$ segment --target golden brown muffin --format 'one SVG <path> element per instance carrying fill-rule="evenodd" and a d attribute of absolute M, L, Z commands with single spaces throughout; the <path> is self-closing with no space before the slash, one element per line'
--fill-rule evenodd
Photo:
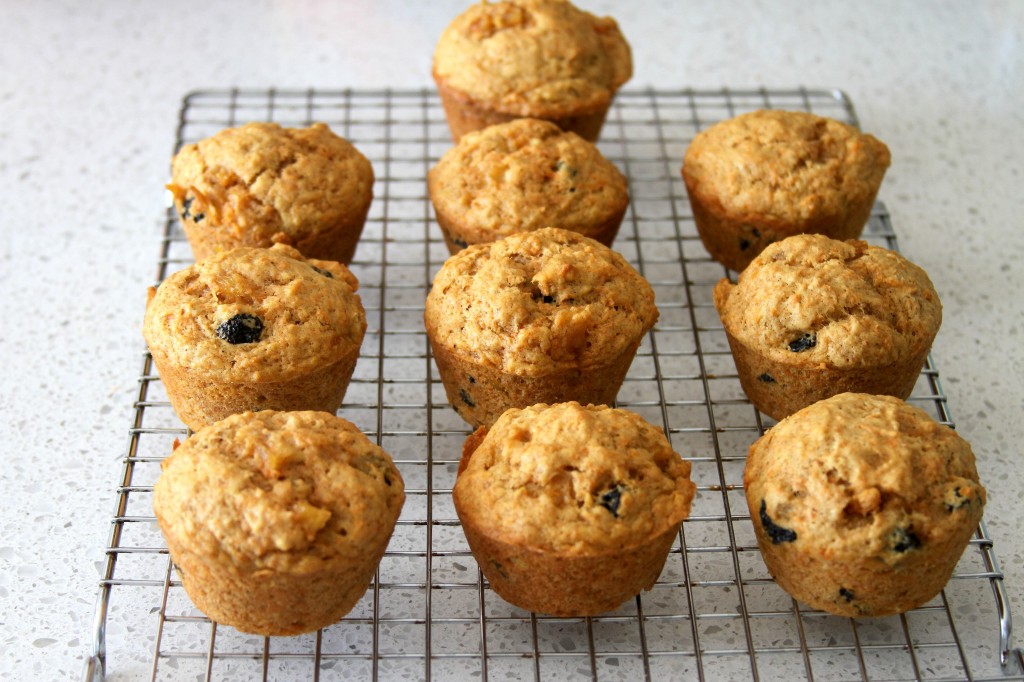
<path fill-rule="evenodd" d="M 528 610 L 564 616 L 593 615 L 611 610 L 655 584 L 683 519 L 687 518 L 696 486 L 689 480 L 691 465 L 674 452 L 662 431 L 630 411 L 568 403 L 508 410 L 490 429 L 482 427 L 467 440 L 452 497 L 472 552 L 493 589 L 506 601 Z"/>
<path fill-rule="evenodd" d="M 821 399 L 846 391 L 890 395 L 905 399 L 910 396 L 941 323 L 942 309 L 939 297 L 926 273 L 897 253 L 856 240 L 839 241 L 820 235 L 798 235 L 770 245 L 739 275 L 737 286 L 723 278 L 714 288 L 714 300 L 727 335 L 742 387 L 754 406 L 778 420 Z"/>
<path fill-rule="evenodd" d="M 846 616 L 881 616 L 910 610 L 932 599 L 944 587 L 982 517 L 986 494 L 979 482 L 971 447 L 955 431 L 932 420 L 926 413 L 890 396 L 844 393 L 812 405 L 778 423 L 751 447 L 745 469 L 746 496 L 761 553 L 774 579 L 793 597 L 819 609 Z"/>
<path fill-rule="evenodd" d="M 365 313 L 357 293 L 358 281 L 344 265 L 328 261 L 307 260 L 292 247 L 276 245 L 269 249 L 243 247 L 222 253 L 170 275 L 156 290 L 151 289 L 142 331 L 169 398 L 181 421 L 194 430 L 235 413 L 265 409 L 337 411 L 355 367 L 366 328 Z"/>
<path fill-rule="evenodd" d="M 153 495 L 154 512 L 186 591 L 198 608 L 217 623 L 265 636 L 293 635 L 331 625 L 348 612 L 364 594 L 385 551 L 404 502 L 404 481 L 390 457 L 352 424 L 327 412 L 266 412 L 237 414 L 197 432 L 180 445 L 164 462 Z"/>
<path fill-rule="evenodd" d="M 611 247 L 629 203 L 628 182 L 617 167 L 603 156 L 595 145 L 570 132 L 565 132 L 552 123 L 535 119 L 518 119 L 468 134 L 453 148 L 446 153 L 428 175 L 429 194 L 448 247 L 453 254 L 470 244 L 489 242 L 519 232 L 535 230 L 552 225 L 578 232 Z"/>
<path fill-rule="evenodd" d="M 239 246 L 268 247 L 277 242 L 294 246 L 307 257 L 349 263 L 361 234 L 373 196 L 374 173 L 371 164 L 351 143 L 336 135 L 322 122 L 303 129 L 284 128 L 274 123 L 255 122 L 222 131 L 206 139 L 183 147 L 172 160 L 172 181 L 168 186 L 196 260 Z"/>
<path fill-rule="evenodd" d="M 612 404 L 644 336 L 659 317 L 650 285 L 619 253 L 577 233 L 555 228 L 544 229 L 512 235 L 496 242 L 471 246 L 448 259 L 436 276 L 426 301 L 424 318 L 427 334 L 450 403 L 466 421 L 475 426 L 489 425 L 508 408 L 575 400 L 582 403 Z"/>
<path fill-rule="evenodd" d="M 596 141 L 616 91 L 632 76 L 631 51 L 613 18 L 597 18 L 564 0 L 518 0 L 472 5 L 443 31 L 435 50 L 432 71 L 454 140 L 471 131 L 525 116 L 553 121 L 564 130 L 570 130 L 591 141 Z"/>
<path fill-rule="evenodd" d="M 859 237 L 869 217 L 878 190 L 890 162 L 890 151 L 881 141 L 839 121 L 797 111 L 762 110 L 740 115 L 713 125 L 695 136 L 685 154 L 682 172 L 699 235 L 712 258 L 739 272 L 769 244 L 798 233 L 818 233 L 845 240 Z"/>

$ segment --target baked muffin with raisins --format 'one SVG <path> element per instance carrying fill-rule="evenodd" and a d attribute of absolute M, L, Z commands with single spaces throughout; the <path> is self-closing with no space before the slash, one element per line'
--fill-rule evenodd
<path fill-rule="evenodd" d="M 711 257 L 733 270 L 740 271 L 769 244 L 795 234 L 817 233 L 844 240 L 859 237 L 869 218 L 878 190 L 891 159 L 887 146 L 878 139 L 840 121 L 800 111 L 760 110 L 722 121 L 698 133 L 685 151 L 682 172 L 699 236 Z"/>
<path fill-rule="evenodd" d="M 153 489 L 153 508 L 186 592 L 196 606 L 215 622 L 265 636 L 294 635 L 331 625 L 352 609 L 366 591 L 387 546 L 404 503 L 404 481 L 388 454 L 369 440 L 356 426 L 328 412 L 266 412 L 237 414 L 197 431 L 180 445 L 162 464 L 162 472 Z"/>
<path fill-rule="evenodd" d="M 348 264 L 352 259 L 373 198 L 374 173 L 370 161 L 350 143 L 321 122 L 306 128 L 285 128 L 275 123 L 254 122 L 221 131 L 210 137 L 182 147 L 173 158 L 171 183 L 167 185 L 196 260 L 239 246 L 268 247 L 276 243 L 292 245 L 307 257 Z"/>
<path fill-rule="evenodd" d="M 356 278 L 343 264 L 305 258 L 294 248 L 278 244 L 269 249 L 243 247 L 220 253 L 171 275 L 150 293 L 143 324 L 143 334 L 172 405 L 181 420 L 194 430 L 239 412 L 270 409 L 337 411 L 353 373 L 367 325 Z"/>
<path fill-rule="evenodd" d="M 570 132 L 564 132 L 553 123 L 536 119 L 519 119 L 508 123 L 499 124 L 465 135 L 456 146 L 445 153 L 428 175 L 429 194 L 446 243 L 453 254 L 471 244 L 494 241 L 514 233 L 535 230 L 553 225 L 585 235 L 611 247 L 629 203 L 628 183 L 624 175 L 593 144 Z"/>
<path fill-rule="evenodd" d="M 652 287 L 620 254 L 592 239 L 567 230 L 548 228 L 511 235 L 498 241 L 471 246 L 450 257 L 436 274 L 425 304 L 424 321 L 431 348 L 450 404 L 470 425 L 491 425 L 507 408 L 578 400 L 582 404 L 612 404 L 645 335 L 659 318 Z"/>
<path fill-rule="evenodd" d="M 654 585 L 678 536 L 680 523 L 688 516 L 696 486 L 690 481 L 690 465 L 672 449 L 663 432 L 631 411 L 570 403 L 507 410 L 490 428 L 481 427 L 466 441 L 453 494 L 454 503 L 473 554 L 493 590 L 508 602 L 527 610 L 563 616 L 594 615 L 609 611 Z"/>
<path fill-rule="evenodd" d="M 890 395 L 905 399 L 910 396 L 941 324 L 941 300 L 926 273 L 898 253 L 857 240 L 841 241 L 810 234 L 790 237 L 767 247 L 739 276 L 736 285 L 723 278 L 714 288 L 714 302 L 723 323 L 744 393 L 759 410 L 778 420 L 821 399 L 846 391 Z"/>
<path fill-rule="evenodd" d="M 982 516 L 987 493 L 980 483 L 971 446 L 952 429 L 936 422 L 924 412 L 894 397 L 844 393 L 813 404 L 776 424 L 750 448 L 744 475 L 746 497 L 762 556 L 773 577 L 792 597 L 833 614 L 856 617 L 880 616 L 903 612 L 928 602 L 946 585 Z"/>
<path fill-rule="evenodd" d="M 566 0 L 507 0 L 474 4 L 452 21 L 441 35 L 434 51 L 432 72 L 455 142 L 468 132 L 523 117 L 546 119 L 589 140 L 596 142 L 616 92 L 632 75 L 631 50 L 614 19 L 599 17 L 579 9 Z"/>

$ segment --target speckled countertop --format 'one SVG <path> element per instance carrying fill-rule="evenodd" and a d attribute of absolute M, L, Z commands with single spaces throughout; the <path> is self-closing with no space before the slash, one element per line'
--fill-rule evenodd
<path fill-rule="evenodd" d="M 0 190 L 3 194 L 0 240 L 0 340 L 4 353 L 0 398 L 3 499 L 0 503 L 0 677 L 7 679 L 78 679 L 89 648 L 97 584 L 136 386 L 145 288 L 153 276 L 168 162 L 182 95 L 197 87 L 429 87 L 430 53 L 443 26 L 467 4 L 463 1 L 377 0 L 136 3 L 122 1 L 5 3 L 0 29 Z M 1024 614 L 1024 493 L 1018 482 L 1024 427 L 1024 346 L 1021 323 L 1024 305 L 1024 235 L 1020 218 L 1024 117 L 1024 4 L 1012 0 L 975 2 L 894 0 L 841 3 L 690 0 L 677 8 L 659 2 L 617 3 L 595 0 L 579 4 L 598 13 L 616 15 L 635 50 L 634 87 L 836 86 L 850 94 L 864 127 L 888 143 L 895 159 L 881 191 L 906 254 L 932 274 L 945 306 L 945 320 L 934 350 L 954 419 L 979 456 L 981 475 L 991 494 L 986 516 L 1015 614 Z"/>

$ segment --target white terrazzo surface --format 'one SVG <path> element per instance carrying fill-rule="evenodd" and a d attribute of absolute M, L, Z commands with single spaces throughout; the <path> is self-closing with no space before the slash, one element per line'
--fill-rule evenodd
<path fill-rule="evenodd" d="M 0 679 L 78 679 L 90 645 L 96 590 L 139 368 L 145 287 L 154 275 L 166 172 L 182 95 L 197 87 L 429 87 L 430 57 L 436 37 L 465 1 L 183 1 L 172 3 L 55 0 L 46 2 L 4 2 L 0 14 L 0 221 L 0 338 L 5 358 L 0 384 L 0 478 Z M 932 274 L 945 306 L 945 323 L 933 350 L 959 431 L 974 445 L 990 498 L 986 516 L 1018 624 L 1024 622 L 1024 493 L 1019 483 L 1024 429 L 1024 295 L 1024 234 L 1019 187 L 1024 179 L 1024 3 L 894 0 L 857 2 L 715 1 L 614 3 L 595 0 L 579 3 L 595 12 L 616 15 L 635 50 L 634 87 L 836 86 L 850 94 L 865 129 L 889 143 L 895 160 L 881 191 L 906 254 Z"/>

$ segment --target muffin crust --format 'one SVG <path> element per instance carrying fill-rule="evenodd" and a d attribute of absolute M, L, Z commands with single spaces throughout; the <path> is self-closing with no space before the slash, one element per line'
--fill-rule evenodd
<path fill-rule="evenodd" d="M 778 423 L 751 447 L 745 471 L 746 496 L 764 560 L 778 583 L 797 599 L 835 614 L 851 616 L 880 616 L 909 610 L 933 598 L 945 584 L 982 516 L 986 490 L 980 485 L 971 448 L 955 431 L 932 420 L 926 413 L 893 397 L 845 393 L 817 403 Z"/>
<path fill-rule="evenodd" d="M 631 52 L 614 19 L 596 17 L 564 0 L 517 0 L 473 5 L 451 23 L 442 34 L 435 49 L 433 70 L 456 141 L 467 131 L 519 117 L 535 117 L 556 121 L 564 129 L 573 129 L 586 139 L 595 140 L 615 92 L 632 76 Z"/>
<path fill-rule="evenodd" d="M 658 315 L 651 288 L 620 254 L 575 233 L 552 227 L 520 234 L 493 243 L 470 247 L 449 259 L 436 276 L 426 304 L 426 324 L 434 341 L 482 364 L 523 376 L 539 376 L 567 367 L 586 369 L 603 364 L 609 356 L 619 355 L 654 325 Z"/>
<path fill-rule="evenodd" d="M 530 231 L 553 225 L 583 234 L 610 247 L 629 202 L 628 183 L 615 165 L 606 159 L 594 145 L 575 134 L 564 132 L 553 123 L 536 119 L 519 119 L 468 134 L 453 148 L 446 153 L 428 175 L 429 192 L 438 219 L 453 254 L 469 244 L 493 241 L 513 233 Z"/>
<path fill-rule="evenodd" d="M 700 236 L 714 259 L 739 272 L 767 245 L 797 233 L 822 233 L 837 239 L 853 239 L 861 234 L 891 159 L 888 147 L 874 137 L 838 121 L 799 111 L 760 110 L 725 120 L 697 134 L 686 151 L 682 171 Z"/>
<path fill-rule="evenodd" d="M 942 309 L 937 292 L 923 270 L 895 252 L 860 241 L 837 241 L 821 235 L 797 235 L 769 246 L 740 275 L 735 286 L 724 278 L 714 288 L 714 301 L 726 330 L 744 389 L 759 410 L 779 419 L 817 400 L 847 391 L 909 396 L 941 324 Z"/>
<path fill-rule="evenodd" d="M 426 301 L 424 320 L 432 350 L 450 405 L 473 426 L 490 425 L 509 407 L 526 407 L 541 402 L 552 403 L 576 401 L 586 404 L 612 404 L 645 334 L 654 324 L 658 315 L 651 286 L 619 254 L 593 240 L 568 230 L 546 228 L 532 232 L 515 234 L 494 243 L 474 245 L 449 258 L 438 273 Z"/>
<path fill-rule="evenodd" d="M 488 580 L 503 598 L 524 608 L 558 614 L 592 614 L 615 608 L 623 601 L 654 585 L 682 520 L 687 516 L 696 487 L 689 481 L 690 465 L 674 452 L 662 432 L 631 411 L 568 403 L 508 410 L 489 430 L 482 428 L 467 442 L 453 496 L 470 544 Z M 548 563 L 557 564 L 558 570 L 543 570 Z"/>
<path fill-rule="evenodd" d="M 156 290 L 151 290 L 142 331 L 176 411 L 185 423 L 195 429 L 246 409 L 318 409 L 333 411 L 338 407 L 357 359 L 366 327 L 365 314 L 357 291 L 358 281 L 344 265 L 328 261 L 307 260 L 292 247 L 276 245 L 269 249 L 243 247 L 225 252 L 172 274 Z M 244 338 L 229 338 L 232 325 L 250 334 L 254 331 L 245 325 L 259 325 L 258 333 Z"/>
<path fill-rule="evenodd" d="M 333 623 L 353 607 L 366 589 L 390 537 L 404 501 L 404 481 L 388 455 L 372 443 L 352 424 L 326 412 L 266 412 L 237 414 L 200 431 L 181 444 L 162 465 L 162 474 L 154 489 L 154 511 L 190 597 L 212 619 L 244 631 L 268 635 L 298 634 Z"/>
<path fill-rule="evenodd" d="M 275 243 L 290 244 L 308 257 L 350 262 L 371 203 L 374 176 L 371 164 L 356 148 L 320 122 L 304 129 L 284 128 L 275 123 L 255 122 L 222 131 L 202 141 L 184 146 L 172 160 L 172 181 L 168 186 L 197 261 L 234 246 L 269 246 Z"/>

